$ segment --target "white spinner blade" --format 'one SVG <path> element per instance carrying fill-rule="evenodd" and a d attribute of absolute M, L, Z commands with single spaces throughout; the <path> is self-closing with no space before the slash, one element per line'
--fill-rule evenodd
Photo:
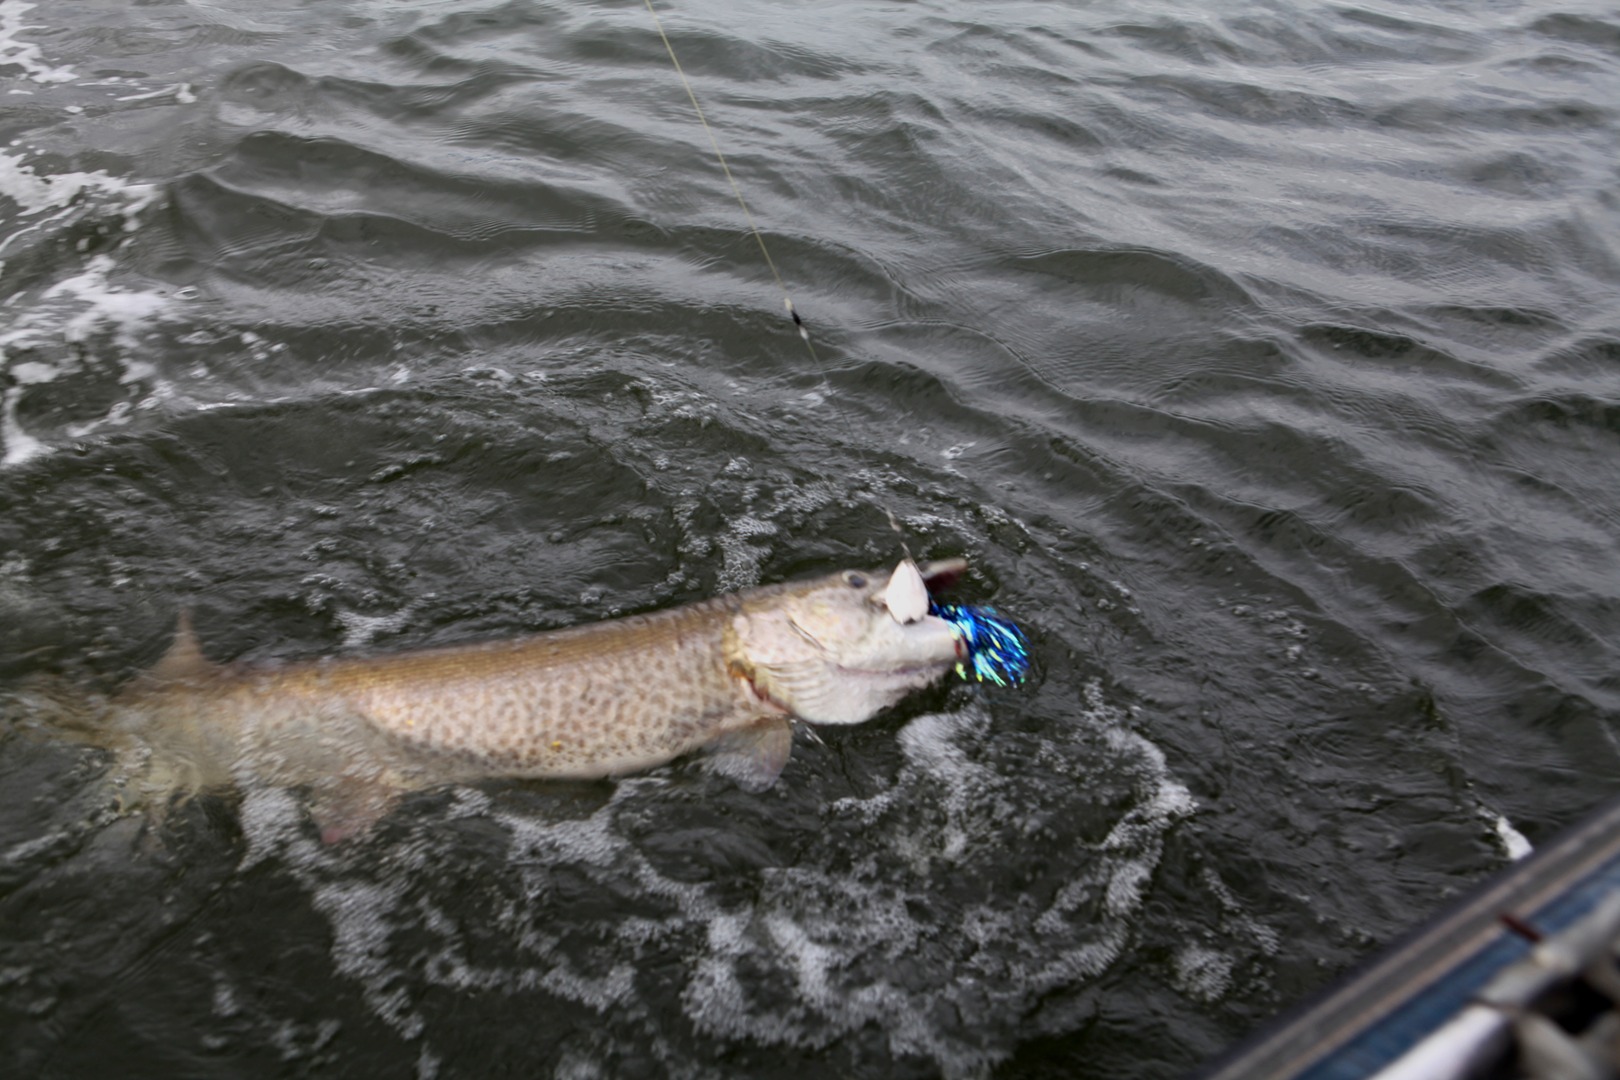
<path fill-rule="evenodd" d="M 928 613 L 929 597 L 925 582 L 916 564 L 909 558 L 901 561 L 895 569 L 883 594 L 883 601 L 893 617 L 900 623 L 907 624 L 920 620 Z"/>

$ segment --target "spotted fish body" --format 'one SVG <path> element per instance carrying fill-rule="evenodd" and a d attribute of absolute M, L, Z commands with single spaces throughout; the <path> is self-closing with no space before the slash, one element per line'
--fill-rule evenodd
<path fill-rule="evenodd" d="M 955 578 L 966 568 L 960 559 L 918 567 L 907 562 L 891 574 L 852 572 L 739 592 L 677 609 L 506 640 L 369 657 L 328 659 L 276 666 L 214 665 L 204 658 L 185 623 L 165 659 L 112 700 L 107 729 L 120 735 L 142 802 L 163 802 L 171 793 L 256 784 L 310 788 L 312 809 L 330 840 L 357 830 L 385 812 L 395 793 L 428 785 L 493 777 L 588 778 L 636 772 L 707 747 L 719 768 L 751 787 L 769 786 L 788 758 L 792 719 L 829 724 L 859 723 L 952 670 L 962 651 L 960 637 L 946 620 L 918 612 L 910 590 Z"/>

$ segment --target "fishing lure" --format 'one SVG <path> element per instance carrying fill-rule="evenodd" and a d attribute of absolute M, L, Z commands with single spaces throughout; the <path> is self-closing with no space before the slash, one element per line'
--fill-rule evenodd
<path fill-rule="evenodd" d="M 956 673 L 961 679 L 992 683 L 1003 687 L 1023 684 L 1031 669 L 1029 640 L 1016 625 L 989 607 L 935 603 L 930 606 L 929 613 L 950 623 L 957 634 L 968 646 L 967 657 L 956 664 Z"/>

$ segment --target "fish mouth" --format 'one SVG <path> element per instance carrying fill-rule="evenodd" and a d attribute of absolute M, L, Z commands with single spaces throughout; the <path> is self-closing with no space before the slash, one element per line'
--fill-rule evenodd
<path fill-rule="evenodd" d="M 959 649 L 956 659 L 945 659 L 916 662 L 902 666 L 887 668 L 866 668 L 831 664 L 831 670 L 839 676 L 880 682 L 907 682 L 926 677 L 931 678 L 946 669 L 960 657 Z"/>
<path fill-rule="evenodd" d="M 966 572 L 969 564 L 965 558 L 958 557 L 934 561 L 919 565 L 918 569 L 928 590 L 931 594 L 938 590 L 946 589 L 955 584 Z"/>

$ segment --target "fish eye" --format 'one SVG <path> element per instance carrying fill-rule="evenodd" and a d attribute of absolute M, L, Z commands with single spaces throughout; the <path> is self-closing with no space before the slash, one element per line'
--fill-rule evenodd
<path fill-rule="evenodd" d="M 868 583 L 867 578 L 859 572 L 849 571 L 844 574 L 846 583 L 852 588 L 858 589 L 866 587 Z"/>

